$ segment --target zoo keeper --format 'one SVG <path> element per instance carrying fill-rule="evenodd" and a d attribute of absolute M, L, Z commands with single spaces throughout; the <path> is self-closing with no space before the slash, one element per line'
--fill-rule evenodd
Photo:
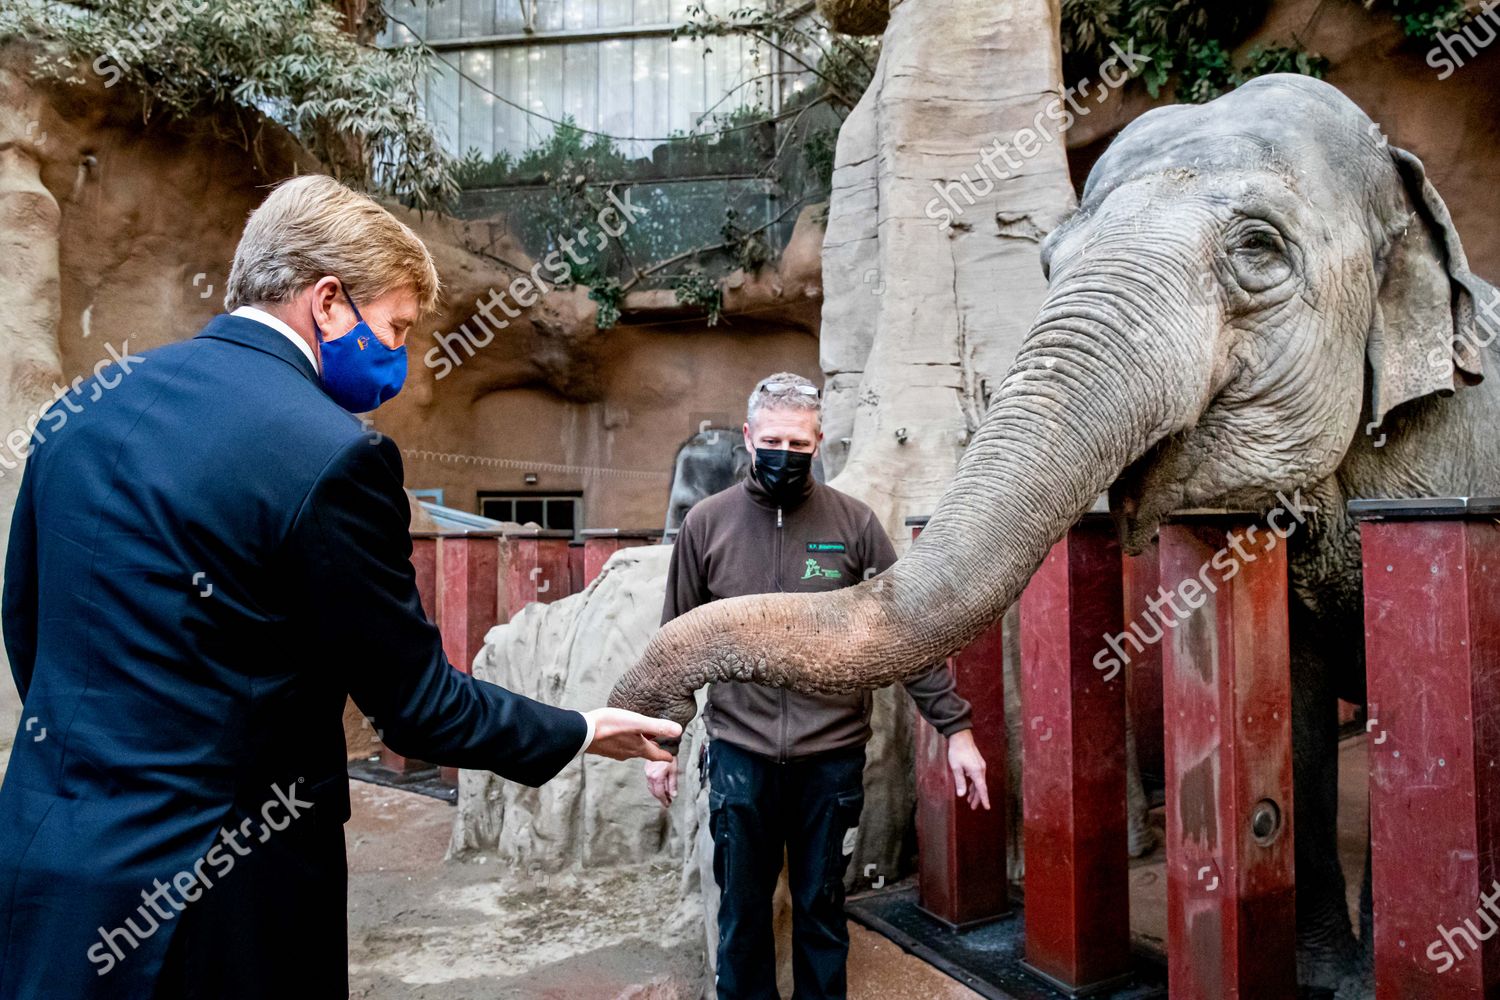
<path fill-rule="evenodd" d="M 796 1000 L 845 997 L 849 938 L 843 911 L 845 874 L 855 847 L 863 800 L 864 747 L 871 734 L 872 694 L 810 695 L 752 683 L 721 682 L 710 685 L 704 717 L 710 740 L 707 750 L 714 877 L 720 889 L 716 987 L 719 1000 L 762 1000 L 778 998 L 772 922 L 772 895 L 785 856 L 793 905 L 793 965 Z M 667 582 L 662 624 L 715 599 L 771 592 L 819 592 L 853 585 L 893 564 L 896 552 L 870 507 L 814 479 L 810 469 L 822 438 L 820 392 L 808 379 L 781 372 L 761 381 L 750 396 L 743 435 L 754 460 L 749 478 L 696 504 L 687 514 L 675 544 Z M 974 745 L 970 706 L 955 690 L 952 674 L 940 665 L 905 686 L 922 714 L 948 740 L 948 760 L 957 793 L 974 808 L 989 808 L 984 761 Z M 676 760 L 646 762 L 648 789 L 664 806 L 670 805 L 677 792 L 678 767 Z"/>

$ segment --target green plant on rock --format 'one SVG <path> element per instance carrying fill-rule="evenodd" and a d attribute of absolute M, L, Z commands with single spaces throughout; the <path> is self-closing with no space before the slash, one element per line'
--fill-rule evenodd
<path fill-rule="evenodd" d="M 216 125 L 221 135 L 251 150 L 255 141 L 242 126 L 261 114 L 285 127 L 336 176 L 355 187 L 403 199 L 420 208 L 439 207 L 455 194 L 451 157 L 444 151 L 419 99 L 431 51 L 418 47 L 378 50 L 348 31 L 343 10 L 330 0 L 258 0 L 254 3 L 223 3 L 210 0 L 124 0 L 57 2 L 50 0 L 8 0 L 0 5 L 0 40 L 17 37 L 37 44 L 35 71 L 41 77 L 83 86 L 95 75 L 109 87 L 124 82 L 140 100 L 143 120 L 158 115 Z M 363 35 L 382 18 L 378 2 L 358 30 Z"/>
<path fill-rule="evenodd" d="M 720 317 L 722 308 L 722 290 L 719 282 L 697 268 L 693 268 L 678 276 L 674 282 L 673 289 L 678 303 L 686 306 L 702 308 L 706 313 L 706 325 L 711 327 L 716 325 Z"/>
<path fill-rule="evenodd" d="M 1293 72 L 1322 78 L 1328 67 L 1327 59 L 1306 52 L 1298 45 L 1279 45 L 1251 51 L 1243 65 L 1236 65 L 1230 52 L 1246 33 L 1263 20 L 1270 3 L 1266 0 L 1231 5 L 1201 0 L 1062 0 L 1062 44 L 1066 77 L 1070 80 L 1097 77 L 1099 65 L 1112 57 L 1116 46 L 1147 58 L 1138 75 L 1148 94 L 1154 98 L 1175 79 L 1175 94 L 1179 100 L 1195 103 L 1208 101 L 1259 75 L 1274 72 Z"/>
<path fill-rule="evenodd" d="M 1238 73 L 1241 82 L 1258 76 L 1276 73 L 1293 73 L 1323 79 L 1330 67 L 1329 60 L 1316 54 L 1306 52 L 1300 48 L 1287 46 L 1274 46 L 1265 48 L 1253 48 L 1247 56 L 1246 64 Z"/>
<path fill-rule="evenodd" d="M 1244 66 L 1235 66 L 1229 54 L 1216 41 L 1190 47 L 1178 78 L 1177 96 L 1187 103 L 1205 103 L 1258 76 L 1274 73 L 1294 73 L 1322 79 L 1326 74 L 1330 62 L 1322 57 L 1290 46 L 1257 47 L 1248 52 Z"/>
<path fill-rule="evenodd" d="M 1463 0 L 1390 0 L 1389 7 L 1401 30 L 1407 37 L 1426 42 L 1434 41 L 1438 35 L 1456 30 L 1468 19 L 1469 12 Z M 1369 8 L 1375 6 L 1375 0 L 1365 0 L 1365 6 Z"/>
<path fill-rule="evenodd" d="M 612 277 L 602 277 L 594 280 L 589 287 L 588 297 L 597 304 L 595 323 L 596 329 L 611 329 L 620 321 L 625 293 L 619 281 Z"/>
<path fill-rule="evenodd" d="M 1177 96 L 1188 103 L 1204 103 L 1234 88 L 1237 84 L 1237 74 L 1230 54 L 1216 38 L 1201 42 L 1190 43 L 1184 50 L 1180 69 Z"/>
<path fill-rule="evenodd" d="M 749 273 L 754 273 L 770 261 L 773 255 L 772 250 L 758 231 L 746 229 L 739 225 L 737 212 L 732 207 L 725 210 L 725 221 L 721 229 L 725 249 L 730 253 L 738 267 Z"/>

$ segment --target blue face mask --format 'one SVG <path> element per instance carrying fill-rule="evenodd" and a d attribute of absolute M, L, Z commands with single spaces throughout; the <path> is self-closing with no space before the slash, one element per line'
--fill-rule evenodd
<path fill-rule="evenodd" d="M 407 373 L 407 356 L 404 346 L 393 349 L 382 344 L 360 314 L 345 289 L 344 294 L 355 314 L 358 323 L 345 336 L 327 341 L 314 320 L 319 340 L 322 367 L 321 384 L 331 398 L 350 413 L 371 412 L 400 392 Z"/>

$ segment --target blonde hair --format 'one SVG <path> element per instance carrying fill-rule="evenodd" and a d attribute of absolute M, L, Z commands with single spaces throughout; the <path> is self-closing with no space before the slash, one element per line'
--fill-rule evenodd
<path fill-rule="evenodd" d="M 441 285 L 433 260 L 417 234 L 373 200 L 324 175 L 306 175 L 282 182 L 250 216 L 232 262 L 224 305 L 227 310 L 259 303 L 284 303 L 327 275 L 338 278 L 353 299 L 368 301 L 400 288 L 413 290 L 423 313 L 433 310 Z"/>

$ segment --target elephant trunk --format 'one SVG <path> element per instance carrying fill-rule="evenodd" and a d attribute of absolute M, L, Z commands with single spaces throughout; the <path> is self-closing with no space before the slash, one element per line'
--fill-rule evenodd
<path fill-rule="evenodd" d="M 1174 387 L 1172 346 L 1187 338 L 1145 333 L 1145 316 L 1162 316 L 1161 307 L 1146 309 L 1144 281 L 1135 296 L 1081 282 L 1050 297 L 928 524 L 907 554 L 884 573 L 860 585 L 822 594 L 766 594 L 714 601 L 668 624 L 653 637 L 640 660 L 618 683 L 609 703 L 687 723 L 694 713 L 693 691 L 715 680 L 750 681 L 812 693 L 841 693 L 910 679 L 975 638 L 1015 601 L 1047 550 L 1128 465 L 1169 432 L 1186 425 Z"/>

